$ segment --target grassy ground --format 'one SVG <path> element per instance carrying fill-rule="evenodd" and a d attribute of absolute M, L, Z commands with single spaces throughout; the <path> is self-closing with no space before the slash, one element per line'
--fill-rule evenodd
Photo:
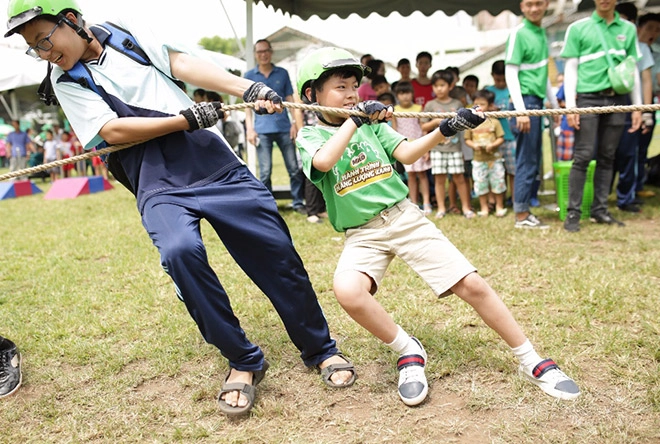
<path fill-rule="evenodd" d="M 0 201 L 0 333 L 16 341 L 24 355 L 24 386 L 15 395 L 0 402 L 0 442 L 153 442 L 318 443 L 553 442 L 660 443 L 660 254 L 660 196 L 649 200 L 640 216 L 612 212 L 628 224 L 624 229 L 584 223 L 580 234 L 565 233 L 555 211 L 543 208 L 536 213 L 552 226 L 546 233 L 513 230 L 513 216 L 472 220 L 450 216 L 437 223 L 495 287 L 541 353 L 553 357 L 580 385 L 584 393 L 576 402 L 559 402 L 517 377 L 514 359 L 504 343 L 458 298 L 438 299 L 403 263 L 395 260 L 377 297 L 398 322 L 421 339 L 429 354 L 430 397 L 419 408 L 405 408 L 396 395 L 395 355 L 348 318 L 338 306 L 331 291 L 332 276 L 343 238 L 326 224 L 315 225 L 279 204 L 310 274 L 333 334 L 346 354 L 356 363 L 360 375 L 355 387 L 341 392 L 325 388 L 316 372 L 304 368 L 271 306 L 235 265 L 209 226 L 202 225 L 210 260 L 233 299 L 234 308 L 250 338 L 264 349 L 272 366 L 259 389 L 257 405 L 249 419 L 229 422 L 216 408 L 216 398 L 228 366 L 213 347 L 205 344 L 159 264 L 158 255 L 141 226 L 132 196 L 119 186 L 114 190 L 64 201 L 45 201 L 42 195 Z M 541 203 L 552 206 L 554 195 L 544 195 Z M 280 171 L 274 183 L 287 183 Z M 50 185 L 36 182 L 45 191 Z"/>

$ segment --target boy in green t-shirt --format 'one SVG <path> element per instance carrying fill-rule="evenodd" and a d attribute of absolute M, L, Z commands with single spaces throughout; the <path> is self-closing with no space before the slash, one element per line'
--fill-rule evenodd
<path fill-rule="evenodd" d="M 405 164 L 412 163 L 440 143 L 461 131 L 474 128 L 486 120 L 478 110 L 459 109 L 455 117 L 441 121 L 438 127 L 419 139 L 409 141 L 382 122 L 392 118 L 392 108 L 373 101 L 359 102 L 357 90 L 365 68 L 347 51 L 337 48 L 324 48 L 310 54 L 299 67 L 297 89 L 304 101 L 330 107 L 359 110 L 370 117 L 351 116 L 347 118 L 334 113 L 318 112 L 318 125 L 302 128 L 296 141 L 303 161 L 303 171 L 322 192 L 326 201 L 330 221 L 336 230 L 345 233 L 345 244 L 335 272 L 333 287 L 337 300 L 353 319 L 399 354 L 397 365 L 399 373 L 398 393 L 404 403 L 412 406 L 423 402 L 429 389 L 424 371 L 427 355 L 420 341 L 410 336 L 398 325 L 373 296 L 381 282 L 387 266 L 397 255 L 423 278 L 436 294 L 442 297 L 454 293 L 474 307 L 484 321 L 504 339 L 519 359 L 521 373 L 547 393 L 561 399 L 575 399 L 580 393 L 578 386 L 559 369 L 551 359 L 542 360 L 497 294 L 476 272 L 475 268 L 418 208 L 407 200 L 408 189 L 391 166 L 397 160 Z"/>

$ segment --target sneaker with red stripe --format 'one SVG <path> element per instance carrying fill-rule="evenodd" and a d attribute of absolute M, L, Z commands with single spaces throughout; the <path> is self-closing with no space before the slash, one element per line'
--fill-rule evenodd
<path fill-rule="evenodd" d="M 400 397 L 405 404 L 409 406 L 414 406 L 423 402 L 427 395 L 428 391 L 428 385 L 424 371 L 427 355 L 421 343 L 415 337 L 410 338 L 419 345 L 420 350 L 420 354 L 411 354 L 400 356 L 397 363 L 397 370 L 400 372 L 398 386 L 398 392 Z"/>
<path fill-rule="evenodd" d="M 571 400 L 577 398 L 581 393 L 576 383 L 564 373 L 560 369 L 552 359 L 546 359 L 537 364 L 534 368 L 520 366 L 519 371 L 524 377 L 541 388 L 546 393 L 556 398 L 564 400 Z"/>

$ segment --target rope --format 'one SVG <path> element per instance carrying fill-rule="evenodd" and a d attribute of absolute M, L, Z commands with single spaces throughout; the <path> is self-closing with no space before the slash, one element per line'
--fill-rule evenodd
<path fill-rule="evenodd" d="M 6 180 L 22 176 L 27 176 L 53 168 L 80 161 L 128 148 L 142 142 L 133 142 L 131 143 L 121 144 L 107 147 L 99 150 L 91 151 L 65 159 L 59 160 L 44 164 L 0 175 L 0 181 Z"/>
<path fill-rule="evenodd" d="M 592 114 L 625 113 L 638 111 L 645 112 L 654 112 L 660 110 L 660 104 L 647 105 L 607 106 L 598 107 L 546 109 L 517 111 L 490 111 L 484 113 L 487 118 L 505 118 L 525 116 L 556 116 L 574 114 Z M 0 175 L 0 181 L 33 174 L 53 168 L 122 150 L 147 141 L 141 141 L 115 145 L 57 161 Z M 283 107 L 288 108 L 324 112 L 344 116 L 366 116 L 362 112 L 355 110 L 319 106 L 288 102 L 283 102 Z M 453 112 L 438 113 L 424 112 L 412 113 L 404 112 L 394 112 L 392 116 L 403 118 L 427 118 L 432 119 L 441 118 L 451 118 L 457 114 Z M 231 105 L 222 105 L 222 111 L 227 112 L 255 107 L 254 103 L 243 103 Z"/>

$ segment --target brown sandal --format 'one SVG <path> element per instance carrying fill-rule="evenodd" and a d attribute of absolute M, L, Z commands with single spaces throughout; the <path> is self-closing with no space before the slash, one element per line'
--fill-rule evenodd
<path fill-rule="evenodd" d="M 333 356 L 338 356 L 345 360 L 345 363 L 341 363 L 331 364 L 322 369 L 317 366 L 321 372 L 323 382 L 328 386 L 332 388 L 347 388 L 354 384 L 354 383 L 357 378 L 357 373 L 353 364 L 340 352 L 339 352 Z M 340 371 L 350 371 L 352 374 L 351 378 L 344 384 L 337 384 L 332 381 L 331 376 Z"/>

